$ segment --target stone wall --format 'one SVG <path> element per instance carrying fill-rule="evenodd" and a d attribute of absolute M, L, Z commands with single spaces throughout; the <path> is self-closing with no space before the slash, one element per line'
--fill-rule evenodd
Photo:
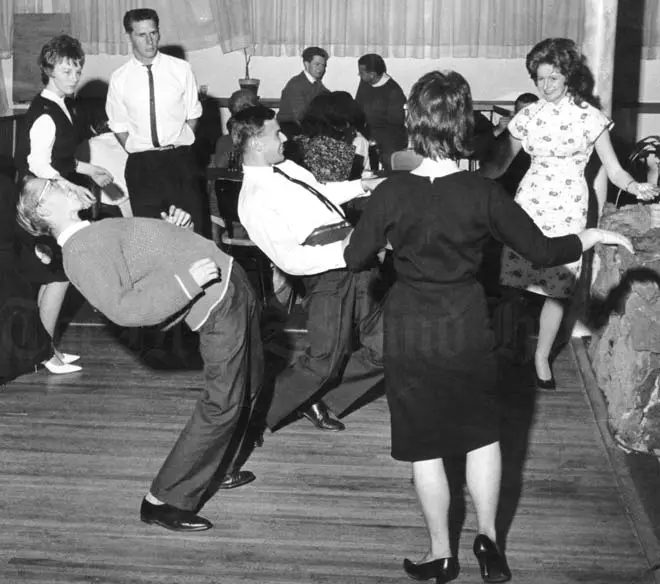
<path fill-rule="evenodd" d="M 631 205 L 616 209 L 612 206 L 606 208 L 600 226 L 625 234 L 631 238 L 636 251 L 634 255 L 622 248 L 611 246 L 597 246 L 594 267 L 596 274 L 592 288 L 592 312 L 597 331 L 591 339 L 589 352 L 598 385 L 607 400 L 610 426 L 614 437 L 621 446 L 630 450 L 660 454 L 660 204 L 647 205 Z"/>

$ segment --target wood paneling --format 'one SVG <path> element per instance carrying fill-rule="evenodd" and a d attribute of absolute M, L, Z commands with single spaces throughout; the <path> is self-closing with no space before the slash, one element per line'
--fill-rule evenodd
<path fill-rule="evenodd" d="M 101 583 L 126 584 L 237 584 L 371 584 L 407 581 L 401 567 L 403 557 L 419 557 L 428 543 L 410 480 L 410 467 L 389 457 L 389 421 L 386 403 L 382 397 L 347 417 L 345 433 L 322 433 L 303 420 L 267 436 L 245 466 L 258 474 L 256 483 L 214 496 L 202 511 L 216 525 L 213 530 L 184 536 L 138 522 L 140 500 L 190 412 L 203 382 L 198 371 L 167 372 L 150 370 L 101 326 L 72 326 L 65 332 L 63 348 L 82 354 L 82 373 L 57 377 L 42 370 L 16 380 L 0 390 L 0 432 L 2 447 L 0 474 L 0 581 L 10 583 L 56 584 Z M 507 371 L 502 383 L 504 470 L 502 525 L 510 525 L 507 547 L 515 582 L 561 584 L 651 582 L 647 562 L 635 534 L 570 352 L 563 352 L 554 368 L 560 390 L 554 393 L 536 393 L 531 386 L 532 372 L 526 368 Z M 477 563 L 470 551 L 476 524 L 472 504 L 467 499 L 459 553 L 463 582 L 480 582 Z"/>

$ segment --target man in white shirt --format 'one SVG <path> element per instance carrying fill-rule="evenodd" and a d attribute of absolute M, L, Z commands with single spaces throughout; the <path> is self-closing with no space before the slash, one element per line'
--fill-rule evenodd
<path fill-rule="evenodd" d="M 344 217 L 338 205 L 365 194 L 365 189 L 374 188 L 382 178 L 321 184 L 307 171 L 291 161 L 284 161 L 283 145 L 287 138 L 281 132 L 273 110 L 258 105 L 237 113 L 233 118 L 232 137 L 236 146 L 242 151 L 244 178 L 239 198 L 238 215 L 250 237 L 278 268 L 289 274 L 303 277 L 308 299 L 307 329 L 309 346 L 299 360 L 278 376 L 267 418 L 267 425 L 274 430 L 298 414 L 305 416 L 321 430 L 344 430 L 343 423 L 330 417 L 329 408 L 341 417 L 366 393 L 382 379 L 382 326 L 381 307 L 372 294 L 378 268 L 355 274 L 347 271 L 343 253 L 346 239 L 320 245 L 304 244 L 319 227 L 340 223 Z M 356 331 L 362 346 L 353 352 Z"/>
<path fill-rule="evenodd" d="M 196 231 L 201 232 L 206 223 L 203 187 L 201 173 L 191 147 L 195 139 L 194 131 L 202 111 L 195 79 L 190 65 L 183 60 L 159 52 L 159 17 L 153 9 L 140 8 L 127 11 L 124 17 L 123 24 L 132 46 L 133 54 L 130 60 L 111 75 L 106 107 L 110 127 L 128 153 L 125 176 L 134 215 L 157 218 L 172 205 L 185 210 L 192 216 Z"/>

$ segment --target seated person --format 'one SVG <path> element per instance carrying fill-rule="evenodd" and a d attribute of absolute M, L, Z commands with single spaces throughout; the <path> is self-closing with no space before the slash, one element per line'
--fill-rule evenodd
<path fill-rule="evenodd" d="M 353 124 L 355 102 L 348 92 L 338 91 L 317 96 L 312 102 L 301 122 L 301 133 L 291 141 L 292 146 L 286 149 L 289 158 L 307 168 L 318 182 L 323 183 L 357 179 L 361 177 L 365 162 L 364 154 L 357 154 L 356 140 L 360 134 Z"/>
<path fill-rule="evenodd" d="M 239 111 L 247 107 L 255 106 L 259 104 L 259 98 L 252 90 L 241 89 L 233 92 L 228 101 L 228 106 L 230 117 L 227 123 L 227 129 L 229 133 L 220 137 L 216 142 L 214 152 L 209 163 L 209 167 L 214 168 L 231 168 L 235 167 L 240 170 L 240 164 L 234 155 L 235 151 L 231 136 L 231 118 Z"/>
<path fill-rule="evenodd" d="M 237 222 L 237 201 L 241 182 L 217 181 L 213 179 L 209 186 L 209 210 L 211 219 L 212 237 L 216 243 L 220 243 L 222 231 L 226 229 L 233 233 L 235 228 L 238 229 Z M 219 168 L 234 172 L 238 175 L 242 173 L 240 153 L 234 148 L 231 134 L 220 136 L 216 142 L 214 150 L 209 163 L 209 168 Z M 247 107 L 251 107 L 259 104 L 259 98 L 254 92 L 246 89 L 241 89 L 233 92 L 228 101 L 228 106 L 230 117 L 227 122 L 227 131 L 231 132 L 232 117 L 238 112 Z"/>

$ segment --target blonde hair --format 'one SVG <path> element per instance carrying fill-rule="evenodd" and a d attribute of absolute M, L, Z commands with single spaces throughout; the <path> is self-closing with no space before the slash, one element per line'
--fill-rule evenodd
<path fill-rule="evenodd" d="M 33 176 L 27 176 L 22 180 L 19 198 L 16 209 L 16 218 L 18 225 L 31 235 L 35 236 L 51 234 L 51 226 L 47 220 L 47 213 L 42 213 L 43 207 L 40 206 L 41 198 L 46 189 L 51 181 L 37 178 Z"/>

